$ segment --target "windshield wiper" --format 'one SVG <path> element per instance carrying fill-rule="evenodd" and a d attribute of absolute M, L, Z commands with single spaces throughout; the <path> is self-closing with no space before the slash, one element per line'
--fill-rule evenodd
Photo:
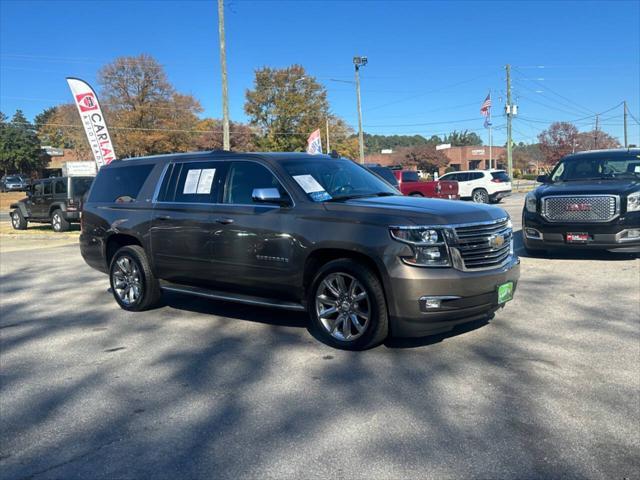
<path fill-rule="evenodd" d="M 398 194 L 391 192 L 374 192 L 376 193 L 356 194 L 349 194 L 333 196 L 326 202 L 340 201 L 352 199 L 372 197 L 394 196 Z"/>

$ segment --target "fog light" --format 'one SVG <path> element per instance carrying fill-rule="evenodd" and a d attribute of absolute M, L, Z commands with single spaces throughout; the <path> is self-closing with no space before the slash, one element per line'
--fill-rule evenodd
<path fill-rule="evenodd" d="M 528 227 L 526 228 L 525 229 L 525 234 L 527 238 L 536 239 L 541 239 L 543 238 L 542 233 L 538 231 L 539 230 L 532 228 Z"/>
<path fill-rule="evenodd" d="M 426 309 L 438 309 L 442 306 L 441 305 L 442 300 L 439 298 L 427 297 L 423 297 L 424 303 Z"/>
<path fill-rule="evenodd" d="M 623 242 L 626 241 L 640 240 L 640 229 L 626 229 L 628 230 L 623 230 L 620 235 L 619 240 Z"/>

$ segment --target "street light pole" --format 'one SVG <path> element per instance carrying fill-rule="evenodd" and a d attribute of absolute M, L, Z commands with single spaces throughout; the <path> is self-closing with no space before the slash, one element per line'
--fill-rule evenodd
<path fill-rule="evenodd" d="M 218 0 L 218 20 L 219 40 L 220 58 L 221 68 L 222 90 L 223 122 L 223 150 L 230 150 L 230 139 L 228 94 L 227 75 L 226 58 L 225 37 L 224 14 L 224 0 Z"/>
<path fill-rule="evenodd" d="M 362 165 L 364 162 L 364 144 L 362 122 L 361 96 L 360 93 L 360 82 L 359 71 L 360 67 L 365 66 L 368 62 L 367 57 L 361 57 L 357 56 L 353 58 L 353 62 L 355 67 L 355 74 L 356 88 L 357 98 L 358 120 L 358 128 L 359 150 L 359 160 Z"/>

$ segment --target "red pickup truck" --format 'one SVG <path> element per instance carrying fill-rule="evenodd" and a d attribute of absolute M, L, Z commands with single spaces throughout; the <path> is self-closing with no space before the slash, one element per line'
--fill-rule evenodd
<path fill-rule="evenodd" d="M 405 170 L 392 170 L 398 182 L 398 187 L 403 195 L 428 197 L 432 198 L 453 199 L 459 199 L 458 184 L 456 181 L 420 181 L 419 175 L 417 171 Z"/>

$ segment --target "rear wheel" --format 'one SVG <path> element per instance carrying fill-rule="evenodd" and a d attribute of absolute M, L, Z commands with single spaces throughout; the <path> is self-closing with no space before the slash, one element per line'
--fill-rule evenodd
<path fill-rule="evenodd" d="M 489 203 L 489 196 L 487 191 L 486 190 L 482 188 L 477 188 L 479 189 L 475 189 L 472 193 L 472 200 L 476 203 L 485 203 L 483 204 Z"/>
<path fill-rule="evenodd" d="M 15 230 L 26 230 L 28 225 L 27 221 L 24 217 L 19 209 L 15 209 L 11 214 L 11 218 L 12 226 Z"/>
<path fill-rule="evenodd" d="M 327 263 L 317 273 L 311 288 L 308 303 L 311 319 L 311 328 L 325 343 L 337 348 L 349 350 L 361 350 L 373 347 L 381 343 L 388 336 L 388 313 L 382 285 L 376 275 L 368 268 L 350 259 L 339 259 Z"/>
<path fill-rule="evenodd" d="M 409 195 L 409 196 L 416 197 L 423 197 L 423 194 L 422 194 L 418 192 L 414 192 Z"/>
<path fill-rule="evenodd" d="M 63 232 L 68 231 L 70 227 L 70 223 L 64 218 L 61 210 L 57 209 L 52 213 L 51 219 L 52 229 L 56 232 Z"/>
<path fill-rule="evenodd" d="M 116 252 L 110 264 L 110 284 L 115 299 L 121 308 L 130 311 L 140 311 L 150 309 L 159 303 L 161 296 L 160 284 L 153 274 L 143 248 L 139 246 L 126 246 Z"/>

